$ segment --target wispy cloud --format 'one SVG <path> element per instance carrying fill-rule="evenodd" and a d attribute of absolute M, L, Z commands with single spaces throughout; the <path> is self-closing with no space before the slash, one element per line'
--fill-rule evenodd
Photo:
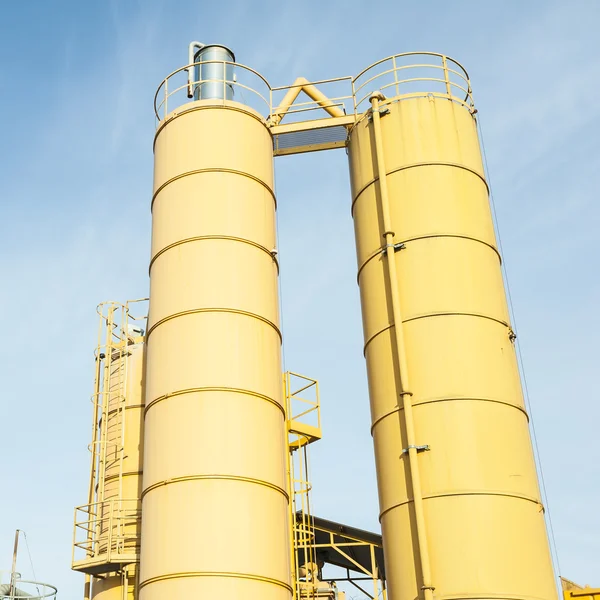
<path fill-rule="evenodd" d="M 529 382 L 535 404 L 551 497 L 565 574 L 591 580 L 600 546 L 585 530 L 594 526 L 597 490 L 589 467 L 598 462 L 594 366 L 597 323 L 592 316 L 600 291 L 593 277 L 596 269 L 598 154 L 593 126 L 597 123 L 600 70 L 596 57 L 597 2 L 504 3 L 497 14 L 489 7 L 435 2 L 372 8 L 359 2 L 291 3 L 235 1 L 207 6 L 192 1 L 112 0 L 99 9 L 105 31 L 92 48 L 77 34 L 80 22 L 70 21 L 71 33 L 62 40 L 60 63 L 44 65 L 53 74 L 33 110 L 21 111 L 23 98 L 6 88 L 7 118 L 19 121 L 20 132 L 10 150 L 11 170 L 2 177 L 0 317 L 5 341 L 0 351 L 3 421 L 11 424 L 2 438 L 6 447 L 18 448 L 2 473 L 16 488 L 34 492 L 0 496 L 0 538 L 8 545 L 15 526 L 31 529 L 38 575 L 59 584 L 64 597 L 80 595 L 80 576 L 69 573 L 72 506 L 82 500 L 88 466 L 86 452 L 95 322 L 93 310 L 98 301 L 146 295 L 153 127 L 152 96 L 165 74 L 183 65 L 189 40 L 230 43 L 243 62 L 261 72 L 275 85 L 289 84 L 298 74 L 312 79 L 352 74 L 388 53 L 427 47 L 456 53 L 473 73 L 476 98 L 480 106 L 492 174 L 526 352 Z M 323 459 L 313 462 L 316 506 L 333 518 L 348 518 L 356 525 L 376 526 L 377 504 L 365 382 L 347 168 L 343 151 L 277 160 L 286 358 L 288 366 L 320 379 L 326 437 L 316 451 Z M 575 480 L 593 482 L 574 493 L 564 488 L 562 468 Z M 18 90 L 28 90 L 27 67 L 23 65 Z M 580 411 L 563 411 L 565 399 Z M 72 13 L 66 9 L 59 17 L 68 21 Z M 343 447 L 345 460 L 334 462 Z M 352 481 L 352 497 L 344 492 Z M 84 56 L 88 69 L 79 68 Z"/>

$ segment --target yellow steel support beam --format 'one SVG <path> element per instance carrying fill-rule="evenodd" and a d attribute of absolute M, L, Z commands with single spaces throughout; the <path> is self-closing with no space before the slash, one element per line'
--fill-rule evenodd
<path fill-rule="evenodd" d="M 346 116 L 343 110 L 338 106 L 314 85 L 309 82 L 306 78 L 298 77 L 288 91 L 277 108 L 273 112 L 270 119 L 270 124 L 273 126 L 279 124 L 293 104 L 301 92 L 303 92 L 320 107 L 333 117 L 342 117 Z"/>
<path fill-rule="evenodd" d="M 274 125 L 269 127 L 273 135 L 278 135 L 292 133 L 311 131 L 319 129 L 323 129 L 337 126 L 350 127 L 355 123 L 356 119 L 354 115 L 343 115 L 332 117 L 328 117 L 320 119 L 315 119 L 307 121 L 296 122 Z"/>

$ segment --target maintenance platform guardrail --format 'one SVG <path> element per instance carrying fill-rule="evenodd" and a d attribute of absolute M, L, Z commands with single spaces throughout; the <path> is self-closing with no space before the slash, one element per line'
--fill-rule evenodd
<path fill-rule="evenodd" d="M 345 129 L 355 123 L 359 117 L 370 110 L 369 97 L 375 89 L 384 94 L 389 102 L 424 96 L 449 100 L 463 106 L 472 113 L 476 113 L 469 76 L 465 68 L 457 61 L 443 54 L 428 52 L 410 52 L 390 56 L 371 65 L 355 76 L 310 81 L 300 78 L 290 85 L 274 87 L 257 71 L 242 64 L 225 61 L 206 61 L 187 65 L 172 72 L 161 83 L 155 95 L 154 106 L 158 127 L 177 114 L 177 109 L 190 102 L 188 95 L 190 86 L 194 88 L 210 82 L 214 89 L 215 82 L 223 86 L 222 98 L 230 97 L 258 113 L 273 130 L 273 134 L 306 131 L 312 132 L 325 128 L 325 121 L 329 121 L 327 127 L 341 126 Z M 224 64 L 221 79 L 189 79 L 189 72 L 199 65 L 209 63 Z M 332 141 L 316 139 L 308 151 L 344 146 L 336 137 L 337 146 L 331 146 Z M 291 153 L 284 148 L 275 146 L 275 155 Z M 317 112 L 323 109 L 330 115 L 322 120 Z M 300 92 L 305 92 L 308 99 L 295 101 Z M 284 116 L 287 121 L 285 125 L 279 124 Z"/>

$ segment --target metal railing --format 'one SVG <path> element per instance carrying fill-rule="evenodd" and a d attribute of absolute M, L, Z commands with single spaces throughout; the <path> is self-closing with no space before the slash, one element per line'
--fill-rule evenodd
<path fill-rule="evenodd" d="M 179 68 L 168 75 L 162 82 L 157 90 L 154 100 L 154 108 L 156 118 L 159 124 L 170 112 L 186 103 L 190 102 L 188 95 L 188 90 L 191 86 L 194 90 L 206 83 L 218 83 L 223 85 L 223 98 L 227 97 L 228 87 L 233 91 L 234 97 L 244 104 L 252 108 L 265 117 L 269 115 L 271 110 L 271 87 L 265 78 L 256 71 L 244 65 L 227 61 L 218 61 L 214 60 L 195 63 Z M 198 79 L 194 77 L 192 83 L 188 79 L 188 71 L 202 64 L 209 64 L 216 63 L 236 68 L 232 79 Z"/>
<path fill-rule="evenodd" d="M 93 566 L 96 572 L 102 572 L 102 564 L 109 565 L 113 562 L 123 563 L 132 562 L 137 551 L 140 514 L 139 499 L 123 499 L 123 474 L 127 371 L 130 348 L 142 341 L 146 327 L 147 299 L 130 300 L 124 304 L 112 301 L 101 303 L 97 308 L 99 319 L 97 346 L 95 350 L 95 372 L 94 391 L 91 398 L 92 406 L 91 442 L 88 447 L 91 454 L 91 463 L 87 503 L 75 509 L 72 562 L 74 569 L 89 572 L 88 567 Z"/>
<path fill-rule="evenodd" d="M 311 442 L 320 438 L 320 406 L 317 380 L 288 371 L 284 375 L 284 392 L 288 437 L 288 470 L 290 497 L 290 522 L 291 528 L 294 599 L 310 598 L 313 591 L 310 580 L 303 571 L 303 566 L 315 563 L 313 522 L 310 497 L 312 488 L 309 476 L 310 469 L 308 447 Z"/>
<path fill-rule="evenodd" d="M 45 599 L 54 600 L 57 595 L 57 589 L 55 586 L 45 583 L 17 578 L 14 582 L 14 593 L 11 593 L 11 583 L 0 583 L 0 600 L 21 600 L 28 597 L 31 600 L 38 600 Z"/>
<path fill-rule="evenodd" d="M 430 52 L 408 52 L 387 57 L 371 65 L 354 77 L 343 77 L 307 82 L 323 93 L 331 102 L 330 106 L 338 107 L 345 114 L 359 116 L 370 108 L 368 99 L 372 92 L 378 90 L 385 94 L 389 101 L 418 97 L 444 98 L 464 106 L 474 114 L 475 108 L 468 73 L 460 63 L 446 55 Z M 242 64 L 223 61 L 205 61 L 184 66 L 168 75 L 159 86 L 154 99 L 155 114 L 159 125 L 172 112 L 190 101 L 188 97 L 189 85 L 188 70 L 201 71 L 195 68 L 202 64 L 219 63 L 233 68 L 223 69 L 223 73 L 234 71 L 233 79 L 197 79 L 190 84 L 194 90 L 207 83 L 223 85 L 223 98 L 228 98 L 230 90 L 235 100 L 255 110 L 267 121 L 280 114 L 278 110 L 284 95 L 298 84 L 271 87 L 267 80 L 255 70 Z M 303 121 L 315 120 L 314 111 L 323 110 L 322 103 L 311 99 L 294 103 L 285 113 L 288 119 Z"/>
<path fill-rule="evenodd" d="M 390 101 L 416 97 L 436 97 L 448 99 L 464 106 L 473 112 L 474 105 L 468 73 L 462 65 L 453 59 L 443 54 L 428 52 L 409 52 L 395 55 L 385 58 L 373 64 L 353 78 L 353 92 L 356 114 L 364 112 L 370 108 L 369 98 L 374 90 L 381 91 Z"/>
<path fill-rule="evenodd" d="M 146 328 L 148 299 L 144 298 L 121 303 L 110 301 L 99 304 L 96 310 L 99 316 L 98 339 L 94 355 L 96 368 L 93 394 L 91 398 L 92 406 L 92 439 L 88 447 L 91 454 L 91 469 L 88 490 L 88 502 L 104 500 L 106 478 L 107 474 L 117 469 L 120 478 L 122 474 L 123 448 L 124 435 L 125 385 L 127 377 L 127 358 L 130 346 L 141 339 Z M 108 434 L 108 426 L 118 427 L 119 431 L 112 431 L 112 440 Z"/>
<path fill-rule="evenodd" d="M 105 501 L 81 506 L 75 509 L 74 530 L 72 560 L 73 568 L 85 569 L 86 564 L 92 563 L 113 564 L 124 564 L 136 561 L 139 553 L 140 536 L 139 529 L 141 518 L 141 504 L 139 499 L 120 499 L 116 498 Z"/>
<path fill-rule="evenodd" d="M 341 534 L 313 524 L 313 531 L 325 534 L 327 541 L 322 541 L 314 544 L 315 551 L 333 550 L 351 564 L 352 570 L 362 575 L 354 575 L 350 573 L 350 568 L 346 568 L 346 577 L 337 576 L 336 581 L 347 581 L 362 592 L 365 596 L 374 600 L 378 598 L 387 599 L 387 593 L 384 581 L 378 567 L 375 550 L 383 548 L 378 544 L 354 537 L 346 531 Z M 368 551 L 369 559 L 369 566 L 367 567 L 355 559 L 353 550 L 360 548 Z M 372 583 L 372 594 L 363 588 L 359 582 L 364 582 Z"/>
<path fill-rule="evenodd" d="M 291 447 L 299 447 L 317 440 L 321 438 L 321 423 L 319 389 L 317 380 L 292 372 L 285 372 L 284 377 L 284 392 L 288 431 L 290 436 L 289 443 Z"/>
<path fill-rule="evenodd" d="M 288 471 L 290 498 L 291 537 L 293 542 L 292 557 L 294 593 L 295 600 L 333 600 L 338 598 L 337 582 L 345 581 L 358 588 L 367 598 L 386 600 L 385 584 L 378 569 L 375 551 L 379 546 L 354 537 L 347 532 L 341 533 L 319 527 L 315 522 L 311 496 L 312 488 L 310 476 L 310 444 L 321 437 L 320 397 L 317 380 L 292 372 L 285 372 L 284 377 L 284 393 L 288 435 Z M 351 573 L 346 567 L 344 576 L 319 578 L 318 553 L 329 549 L 342 556 L 358 575 Z M 354 558 L 354 550 L 360 548 L 369 552 L 369 568 L 363 565 Z M 360 585 L 363 581 L 372 581 L 373 596 Z M 317 541 L 317 532 L 326 533 L 326 540 Z"/>

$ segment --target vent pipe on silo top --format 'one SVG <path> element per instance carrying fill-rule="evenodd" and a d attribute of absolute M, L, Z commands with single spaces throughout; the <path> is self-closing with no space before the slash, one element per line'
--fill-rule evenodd
<path fill-rule="evenodd" d="M 234 70 L 235 54 L 225 46 L 217 44 L 205 44 L 195 41 L 189 44 L 188 60 L 190 65 L 188 69 L 188 97 L 196 100 L 217 99 L 233 100 L 234 95 L 233 86 L 235 80 Z"/>

